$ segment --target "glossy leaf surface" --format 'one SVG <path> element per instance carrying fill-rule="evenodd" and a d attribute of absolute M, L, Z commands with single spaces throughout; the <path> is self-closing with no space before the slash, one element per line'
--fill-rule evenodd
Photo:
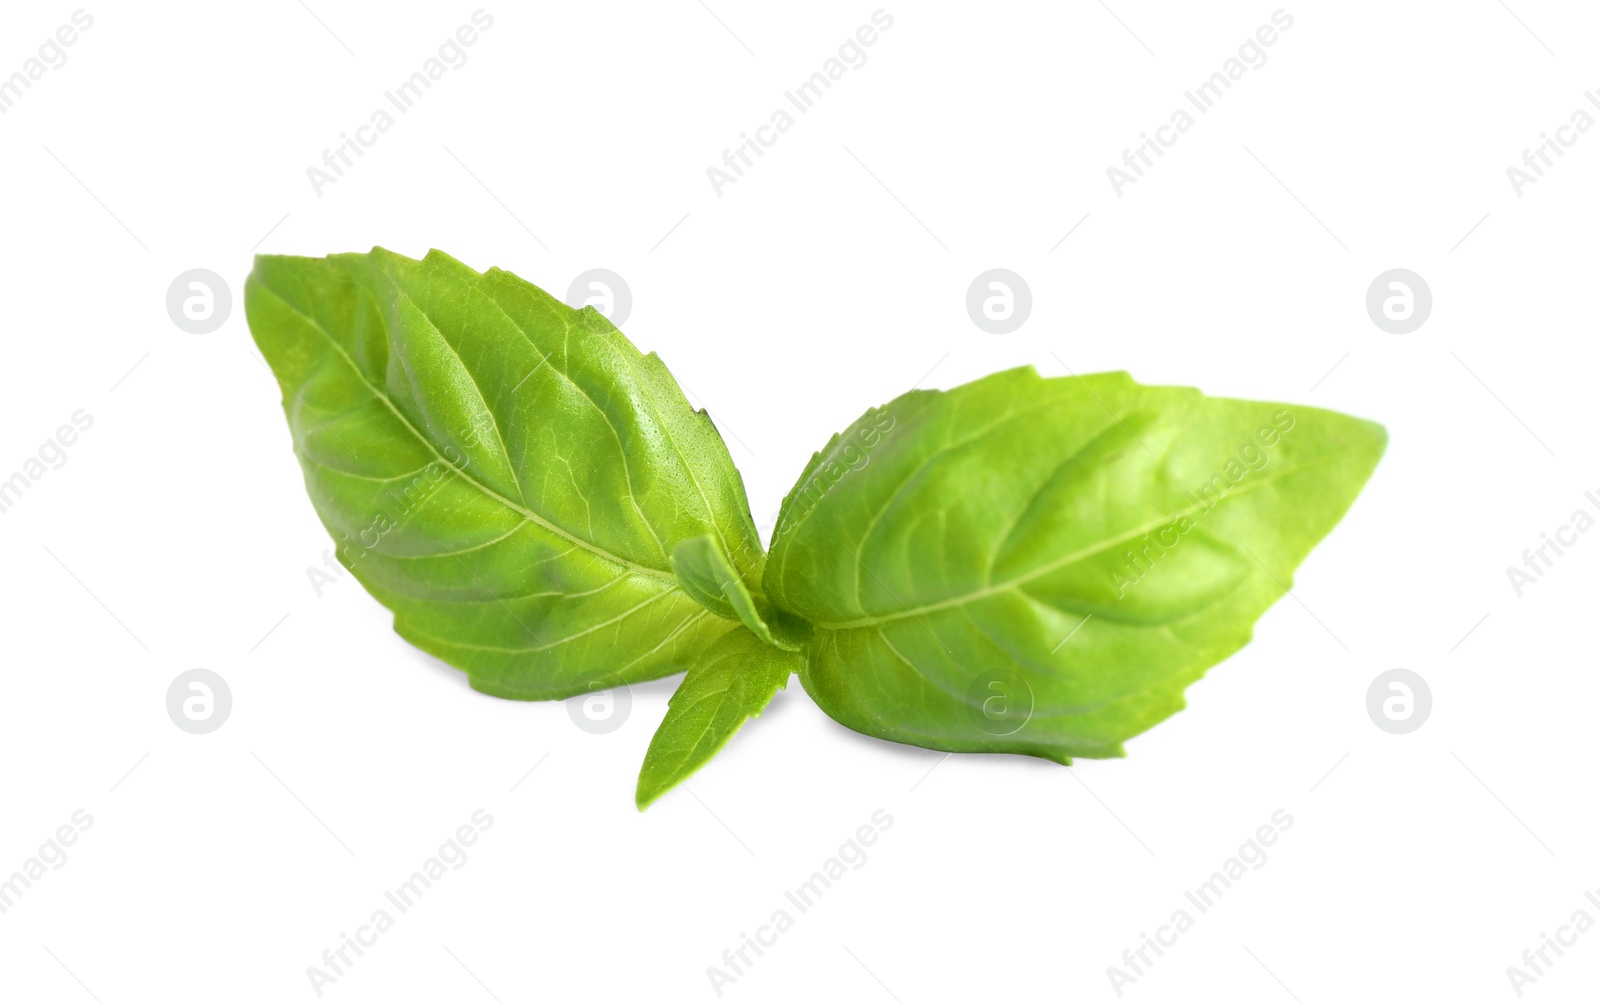
<path fill-rule="evenodd" d="M 865 416 L 815 457 L 781 511 L 762 580 L 767 599 L 816 628 L 801 681 L 823 710 L 843 724 L 871 735 L 942 750 L 1019 752 L 1059 760 L 1122 755 L 1122 742 L 1184 707 L 1183 688 L 1248 641 L 1256 618 L 1288 590 L 1294 569 L 1342 517 L 1382 456 L 1387 434 L 1376 424 L 1319 409 L 1207 397 L 1192 389 L 1142 386 L 1123 373 L 1045 379 L 1029 368 L 999 373 L 947 392 L 915 391 Z M 841 462 L 868 425 L 891 428 L 857 466 Z M 838 471 L 817 491 L 817 471 Z"/>
<path fill-rule="evenodd" d="M 417 646 L 466 671 L 474 688 L 504 697 L 545 700 L 583 692 L 594 681 L 636 681 L 670 674 L 732 627 L 682 592 L 670 558 L 679 542 L 707 534 L 729 553 L 761 552 L 739 475 L 710 419 L 692 409 L 658 357 L 640 353 L 594 309 L 574 310 L 514 275 L 495 268 L 481 274 L 436 250 L 420 261 L 376 250 L 326 258 L 259 257 L 245 289 L 251 331 L 283 390 L 283 404 L 313 505 L 338 544 L 338 558 L 395 617 L 395 630 Z"/>
<path fill-rule="evenodd" d="M 652 739 L 639 776 L 635 802 L 641 810 L 706 764 L 731 738 L 745 722 L 762 711 L 802 663 L 802 655 L 765 644 L 749 630 L 740 628 L 722 637 L 699 656 L 670 701 L 668 713 Z"/>

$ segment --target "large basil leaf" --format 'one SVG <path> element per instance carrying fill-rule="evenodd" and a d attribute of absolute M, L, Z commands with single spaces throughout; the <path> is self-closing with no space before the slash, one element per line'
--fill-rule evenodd
<path fill-rule="evenodd" d="M 703 766 L 724 746 L 745 721 L 759 714 L 802 663 L 802 655 L 767 644 L 748 629 L 739 628 L 717 640 L 696 659 L 669 703 L 669 710 L 651 741 L 637 782 L 636 803 L 641 810 Z"/>
<path fill-rule="evenodd" d="M 559 699 L 601 684 L 649 679 L 675 672 L 736 622 L 714 616 L 679 588 L 670 557 L 683 540 L 710 534 L 728 554 L 761 553 L 741 480 L 709 417 L 692 409 L 658 357 L 642 355 L 594 309 L 573 310 L 529 283 L 496 268 L 482 274 L 435 250 L 419 262 L 376 248 L 370 253 L 321 258 L 259 257 L 245 289 L 249 327 L 283 389 L 283 403 L 313 505 L 337 542 L 339 559 L 394 616 L 397 633 L 467 673 L 474 688 L 511 699 Z"/>
<path fill-rule="evenodd" d="M 1313 408 L 1209 398 L 1192 389 L 1141 386 L 1122 373 L 1045 380 L 1030 368 L 996 374 L 948 392 L 915 391 L 867 415 L 815 456 L 782 508 L 763 575 L 764 595 L 779 608 L 812 621 L 815 632 L 800 679 L 818 704 L 840 723 L 867 734 L 942 750 L 1018 752 L 1058 760 L 1122 755 L 1122 742 L 1184 707 L 1183 688 L 1249 640 L 1254 621 L 1288 589 L 1294 568 L 1345 513 L 1385 450 L 1386 433 L 1373 423 Z"/>

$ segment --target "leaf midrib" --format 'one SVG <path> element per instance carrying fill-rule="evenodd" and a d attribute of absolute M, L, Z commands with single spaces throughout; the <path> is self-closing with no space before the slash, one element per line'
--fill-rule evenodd
<path fill-rule="evenodd" d="M 474 287 L 518 332 L 541 360 L 540 366 L 549 365 L 552 371 L 558 374 L 598 413 L 616 442 L 625 480 L 629 489 L 629 500 L 640 520 L 655 542 L 664 560 L 670 564 L 670 555 L 654 525 L 639 505 L 633 490 L 633 477 L 626 448 L 611 416 L 569 372 L 550 361 L 553 353 L 540 347 L 526 329 L 500 302 L 493 289 L 484 284 L 480 273 L 474 280 Z M 564 362 L 570 360 L 569 344 L 572 325 L 564 323 L 562 354 Z M 424 317 L 445 342 L 449 344 L 442 330 L 423 312 Z M 477 387 L 476 379 L 469 371 L 468 376 Z M 506 451 L 508 466 L 512 462 Z"/>
<path fill-rule="evenodd" d="M 347 364 L 358 380 L 374 397 L 385 405 L 416 439 L 430 451 L 437 460 L 486 497 L 521 515 L 526 520 L 576 545 L 637 575 L 669 583 L 673 589 L 678 588 L 676 577 L 670 573 L 639 564 L 575 535 L 529 509 L 505 497 L 478 481 L 444 456 L 432 442 L 420 432 L 398 408 L 387 393 L 369 381 L 351 356 L 316 319 L 304 313 L 284 296 L 257 277 L 260 287 L 318 332 Z"/>
<path fill-rule="evenodd" d="M 1185 518 L 1207 508 L 1204 503 L 1197 502 L 1174 513 L 1169 513 L 1109 539 L 1101 541 L 1001 583 L 993 583 L 969 593 L 917 607 L 882 615 L 838 622 L 813 621 L 814 626 L 820 630 L 836 631 L 872 627 L 898 620 L 962 606 L 1014 590 L 1028 582 L 1131 540 L 1178 519 Z M 1256 479 L 1244 487 L 1222 493 L 1210 509 L 1227 500 L 1273 483 L 1296 472 L 1325 464 L 1357 450 L 1356 446 L 1333 451 L 1307 462 L 1282 468 L 1269 477 Z"/>
<path fill-rule="evenodd" d="M 630 487 L 630 500 L 670 567 L 670 553 L 648 517 L 638 505 L 636 497 L 631 495 L 632 477 L 626 449 L 610 414 L 566 371 L 550 362 L 551 353 L 540 347 L 526 327 L 501 302 L 496 289 L 486 281 L 486 275 L 478 274 L 473 282 L 477 290 L 518 332 L 533 351 L 541 357 L 541 365 L 547 364 L 594 407 L 606 423 L 617 443 L 625 477 Z M 706 519 L 726 552 L 731 552 L 726 535 L 697 472 L 684 454 L 676 436 L 669 431 L 658 407 L 653 388 L 648 380 L 641 380 L 642 398 L 663 431 L 686 476 L 697 492 L 705 509 Z M 623 363 L 638 376 L 638 359 L 624 350 Z M 567 340 L 574 326 L 567 322 L 563 342 L 563 354 L 568 355 Z M 442 330 L 433 325 L 443 339 Z"/>

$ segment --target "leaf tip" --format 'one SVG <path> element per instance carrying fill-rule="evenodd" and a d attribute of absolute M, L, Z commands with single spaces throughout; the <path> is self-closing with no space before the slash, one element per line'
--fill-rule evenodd
<path fill-rule="evenodd" d="M 1368 420 L 1362 420 L 1364 430 L 1370 438 L 1377 453 L 1381 456 L 1386 450 L 1389 440 L 1389 434 L 1387 428 L 1379 422 Z"/>
<path fill-rule="evenodd" d="M 648 781 L 642 773 L 635 791 L 635 802 L 637 811 L 643 813 L 661 797 L 668 789 Z"/>

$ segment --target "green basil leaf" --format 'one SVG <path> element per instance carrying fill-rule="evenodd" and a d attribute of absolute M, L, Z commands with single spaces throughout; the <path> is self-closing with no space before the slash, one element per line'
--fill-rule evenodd
<path fill-rule="evenodd" d="M 742 482 L 709 417 L 693 410 L 658 357 L 642 355 L 594 309 L 573 310 L 531 284 L 497 268 L 481 274 L 435 250 L 420 262 L 378 249 L 322 259 L 260 256 L 244 290 L 250 328 L 283 390 L 283 404 L 313 505 L 338 543 L 338 557 L 373 596 L 394 612 L 397 633 L 466 673 L 473 688 L 503 697 L 549 700 L 583 692 L 597 682 L 628 682 L 668 675 L 735 624 L 714 616 L 680 588 L 670 562 L 674 548 L 684 540 L 711 534 L 728 553 L 761 552 Z"/>
<path fill-rule="evenodd" d="M 1121 373 L 1044 380 L 1030 368 L 999 373 L 948 392 L 915 391 L 869 413 L 815 456 L 781 510 L 763 577 L 764 594 L 775 606 L 810 621 L 816 632 L 800 679 L 808 692 L 836 721 L 867 734 L 939 750 L 1023 752 L 1054 760 L 1123 755 L 1123 742 L 1184 707 L 1183 688 L 1249 641 L 1254 621 L 1288 589 L 1294 568 L 1342 517 L 1375 467 L 1387 442 L 1382 426 L 1320 409 L 1205 397 L 1193 389 L 1143 386 Z"/>
<path fill-rule="evenodd" d="M 809 633 L 805 626 L 771 608 L 764 600 L 754 596 L 712 536 L 705 535 L 678 543 L 673 553 L 672 562 L 682 588 L 709 610 L 723 617 L 740 621 L 764 643 L 793 651 L 799 650 Z"/>
<path fill-rule="evenodd" d="M 697 658 L 669 702 L 669 711 L 651 741 L 642 766 L 636 792 L 636 804 L 642 810 L 704 765 L 726 744 L 745 721 L 758 715 L 804 661 L 800 654 L 768 645 L 747 629 L 739 628 L 717 640 Z"/>

